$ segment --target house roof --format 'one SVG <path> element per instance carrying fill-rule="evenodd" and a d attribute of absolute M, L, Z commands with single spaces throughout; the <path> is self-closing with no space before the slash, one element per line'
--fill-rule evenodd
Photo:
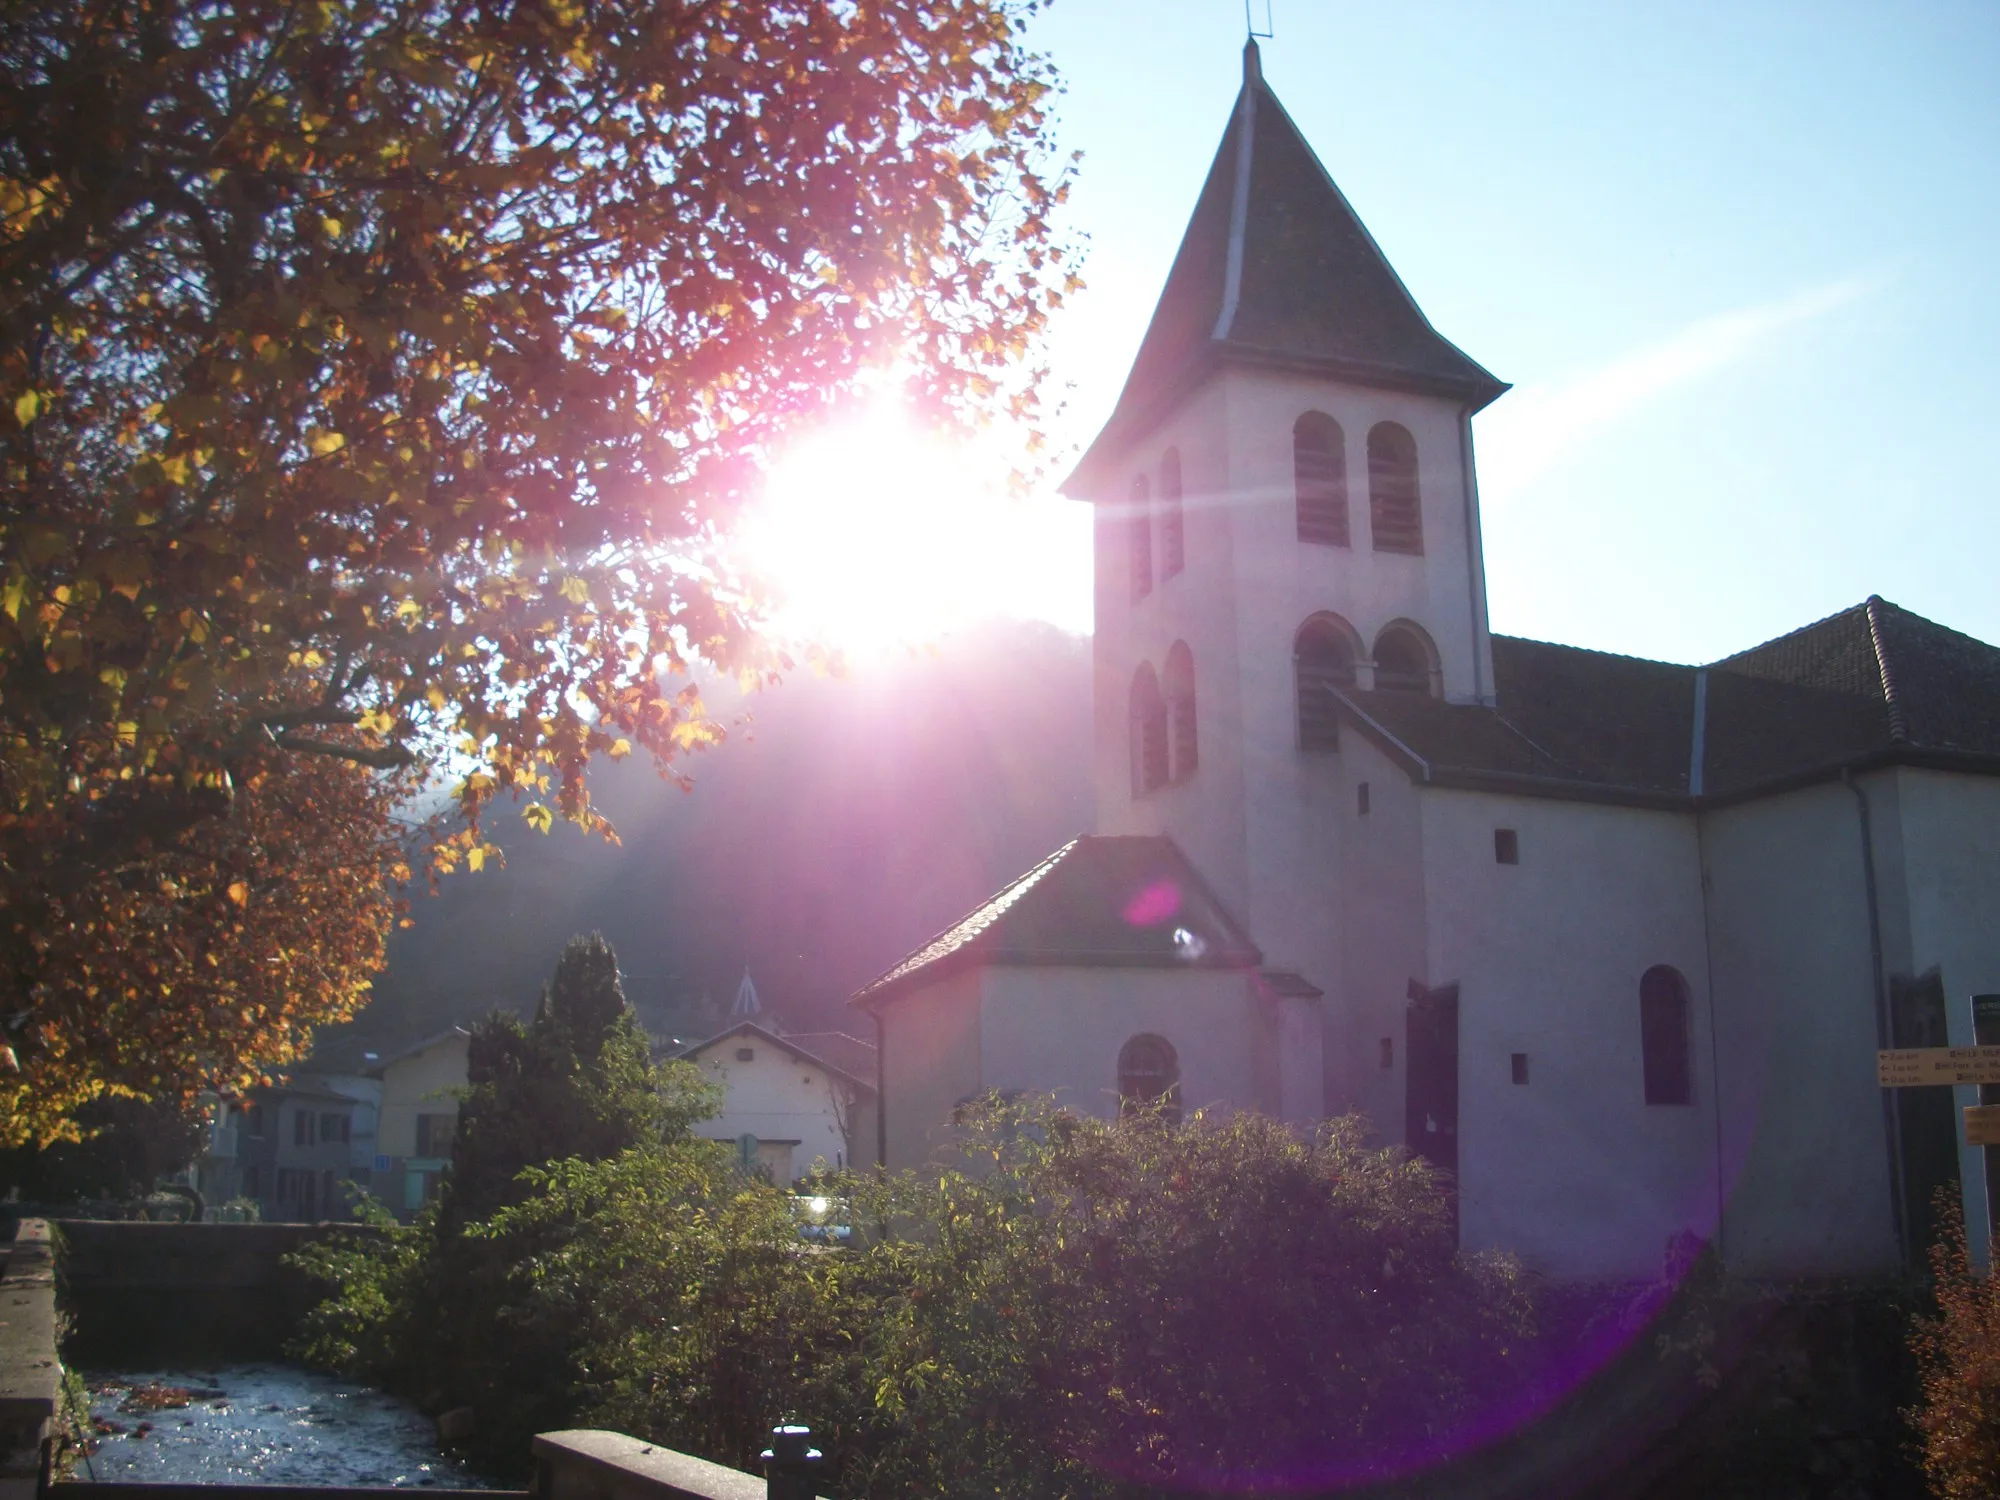
<path fill-rule="evenodd" d="M 414 1042 L 397 1051 L 382 1057 L 367 1067 L 363 1076 L 379 1078 L 392 1066 L 422 1053 L 440 1044 L 459 1038 L 470 1039 L 470 1032 L 466 1028 L 454 1026 Z"/>
<path fill-rule="evenodd" d="M 754 1037 L 757 1041 L 779 1048 L 801 1061 L 817 1067 L 866 1092 L 874 1093 L 874 1046 L 862 1040 L 837 1033 L 786 1035 L 770 1030 L 753 1021 L 742 1021 L 702 1041 L 685 1045 L 665 1055 L 671 1060 L 690 1060 L 726 1042 L 742 1037 Z M 830 1039 L 836 1039 L 834 1046 L 809 1047 L 804 1045 L 809 1038 L 825 1043 Z M 830 1053 L 844 1052 L 846 1065 Z"/>
<path fill-rule="evenodd" d="M 1497 707 L 1454 705 L 1397 693 L 1357 692 L 1343 696 L 1343 711 L 1423 780 L 1541 784 L 1558 795 L 1597 794 L 1616 800 L 1679 802 L 1695 797 L 1732 799 L 1886 760 L 2000 768 L 2000 650 L 1875 597 L 1855 607 L 1705 667 L 1670 664 L 1502 636 L 1493 637 Z"/>
<path fill-rule="evenodd" d="M 1356 383 L 1442 394 L 1481 408 L 1508 388 L 1435 331 L 1263 78 L 1255 41 L 1246 44 L 1244 82 L 1140 348 L 1111 417 L 1062 488 L 1068 494 L 1150 429 L 1209 372 L 1224 362 L 1307 370 Z"/>
<path fill-rule="evenodd" d="M 931 982 L 973 964 L 1247 968 L 1260 963 L 1260 953 L 1172 840 L 1163 836 L 1084 836 L 1071 841 L 856 993 L 852 1002 L 867 1008 L 917 984 Z"/>

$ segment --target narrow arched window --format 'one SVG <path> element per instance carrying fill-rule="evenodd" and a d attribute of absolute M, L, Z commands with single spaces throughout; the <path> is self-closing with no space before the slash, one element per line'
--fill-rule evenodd
<path fill-rule="evenodd" d="M 1385 421 L 1370 429 L 1368 444 L 1371 528 L 1374 550 L 1421 555 L 1423 548 L 1417 451 L 1414 438 L 1402 425 Z"/>
<path fill-rule="evenodd" d="M 1166 707 L 1155 672 L 1150 664 L 1142 664 L 1134 674 L 1130 696 L 1130 727 L 1133 793 L 1137 797 L 1167 784 L 1169 771 L 1169 742 Z"/>
<path fill-rule="evenodd" d="M 1323 413 L 1309 412 L 1299 418 L 1294 427 L 1294 465 L 1298 539 L 1304 542 L 1345 547 L 1350 545 L 1344 433 L 1337 423 Z"/>
<path fill-rule="evenodd" d="M 1160 472 L 1161 521 L 1161 555 L 1160 572 L 1162 580 L 1179 574 L 1185 567 L 1185 543 L 1182 499 L 1183 491 L 1181 459 L 1177 448 L 1169 448 L 1162 458 Z"/>
<path fill-rule="evenodd" d="M 1135 602 L 1149 594 L 1153 586 L 1153 567 L 1149 484 L 1144 474 L 1134 478 L 1131 488 L 1128 512 L 1131 596 Z"/>
<path fill-rule="evenodd" d="M 1198 767 L 1198 733 L 1194 666 L 1190 649 L 1184 641 L 1176 641 L 1167 654 L 1163 675 L 1163 689 L 1166 705 L 1170 744 L 1170 779 L 1175 782 L 1185 781 Z"/>
<path fill-rule="evenodd" d="M 1415 626 L 1400 622 L 1384 628 L 1378 637 L 1374 652 L 1374 686 L 1377 691 L 1406 693 L 1427 696 L 1433 695 L 1434 653 L 1428 638 Z"/>
<path fill-rule="evenodd" d="M 1689 993 L 1685 978 L 1672 966 L 1661 965 L 1648 969 L 1641 978 L 1640 995 L 1645 1102 L 1650 1105 L 1686 1105 L 1692 1102 L 1692 1073 L 1690 1056 Z"/>
<path fill-rule="evenodd" d="M 1118 1061 L 1118 1089 L 1121 1115 L 1128 1115 L 1142 1109 L 1156 1108 L 1169 1123 L 1178 1123 L 1181 1117 L 1179 1090 L 1180 1073 L 1176 1051 L 1165 1038 L 1152 1034 L 1138 1034 L 1129 1039 L 1120 1050 Z"/>
<path fill-rule="evenodd" d="M 1356 683 L 1357 639 L 1346 622 L 1330 614 L 1318 614 L 1309 619 L 1296 635 L 1294 657 L 1300 749 L 1311 751 L 1338 749 L 1338 711 L 1333 692 L 1352 692 Z"/>

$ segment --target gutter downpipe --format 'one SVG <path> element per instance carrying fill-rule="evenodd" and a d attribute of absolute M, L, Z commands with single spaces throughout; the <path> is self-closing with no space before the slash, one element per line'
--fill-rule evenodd
<path fill-rule="evenodd" d="M 1699 804 L 1705 792 L 1705 752 L 1708 675 L 1707 668 L 1697 668 L 1694 680 L 1693 720 L 1687 793 L 1696 805 L 1692 813 L 1697 841 L 1698 880 L 1701 897 L 1705 983 L 1710 1032 L 1712 1113 L 1714 1134 L 1716 1225 L 1712 1243 L 1719 1260 L 1727 1266 L 1726 1225 L 1725 1136 L 1711 909 L 1709 868 L 1706 854 L 1705 813 Z"/>
<path fill-rule="evenodd" d="M 1856 797 L 1869 925 L 1871 961 L 1879 1048 L 1887 1050 L 1892 1044 L 1887 986 L 1884 970 L 1883 949 L 1872 830 L 1872 808 L 1866 793 L 1849 768 L 1842 768 L 1841 781 Z M 1901 1263 L 1908 1267 L 1911 1250 L 1905 1213 L 1899 1114 L 1894 1089 L 1880 1090 L 1887 1146 L 1892 1216 Z"/>
<path fill-rule="evenodd" d="M 885 1068 L 884 1063 L 885 1027 L 879 1010 L 871 1010 L 876 1034 L 876 1063 L 875 1067 L 876 1101 L 876 1165 L 878 1176 L 886 1170 L 886 1094 L 884 1088 Z"/>

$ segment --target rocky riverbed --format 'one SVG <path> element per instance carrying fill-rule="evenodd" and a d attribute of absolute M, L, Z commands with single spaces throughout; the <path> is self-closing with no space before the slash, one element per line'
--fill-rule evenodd
<path fill-rule="evenodd" d="M 115 1481 L 464 1488 L 481 1483 L 439 1446 L 434 1424 L 407 1403 L 371 1388 L 282 1364 L 260 1363 L 215 1368 L 81 1373 L 89 1394 L 91 1451 L 77 1463 L 75 1478 Z"/>

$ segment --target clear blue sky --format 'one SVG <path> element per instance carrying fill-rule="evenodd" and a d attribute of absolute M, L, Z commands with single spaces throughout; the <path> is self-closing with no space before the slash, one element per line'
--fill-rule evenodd
<path fill-rule="evenodd" d="M 1712 660 L 1877 594 L 1996 643 L 2000 636 L 2000 42 L 1997 0 L 1862 4 L 1767 0 L 1670 6 L 1275 0 L 1264 73 L 1437 328 L 1516 389 L 1477 419 L 1493 627 L 1506 632 L 1673 660 Z M 1087 289 L 1060 318 L 1050 347 L 1057 379 L 1071 388 L 1058 437 L 1085 441 L 1112 406 L 1241 80 L 1242 0 L 1061 0 L 1032 30 L 1068 81 L 1060 112 L 1064 142 L 1085 152 L 1069 222 L 1088 238 Z M 1050 545 L 1073 559 L 1089 544 L 1079 518 L 1048 520 Z"/>

